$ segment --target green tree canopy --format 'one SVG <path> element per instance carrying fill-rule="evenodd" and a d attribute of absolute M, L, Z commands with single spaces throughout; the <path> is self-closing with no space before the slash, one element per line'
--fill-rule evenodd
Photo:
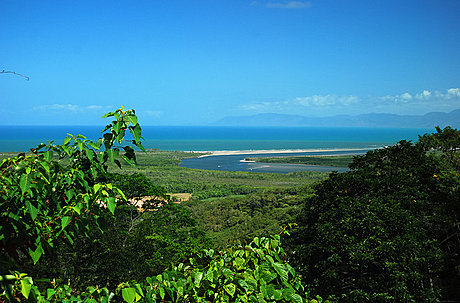
<path fill-rule="evenodd" d="M 448 172 L 441 156 L 426 152 L 427 142 L 446 135 L 438 130 L 438 134 L 426 135 L 417 145 L 403 140 L 394 146 L 369 152 L 363 156 L 356 157 L 350 167 L 351 171 L 341 174 L 334 173 L 326 180 L 317 185 L 315 196 L 306 200 L 302 211 L 298 218 L 299 229 L 293 234 L 293 257 L 307 284 L 322 295 L 330 295 L 346 302 L 392 302 L 396 301 L 415 302 L 439 300 L 442 289 L 449 289 L 448 284 L 459 282 L 459 237 L 458 233 L 459 203 L 459 176 L 451 165 Z M 455 143 L 441 144 L 443 151 L 454 150 L 460 145 L 458 139 Z M 446 131 L 451 138 L 451 128 Z M 446 297 L 456 295 L 444 293 Z"/>

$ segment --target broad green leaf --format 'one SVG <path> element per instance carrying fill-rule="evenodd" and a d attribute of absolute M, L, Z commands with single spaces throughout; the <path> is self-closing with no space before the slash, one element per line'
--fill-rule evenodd
<path fill-rule="evenodd" d="M 114 134 L 118 134 L 120 132 L 121 124 L 120 122 L 114 122 L 113 125 L 112 130 L 116 133 Z"/>
<path fill-rule="evenodd" d="M 142 296 L 140 297 L 144 296 L 144 294 L 140 284 L 135 284 L 136 289 L 136 293 L 140 296 Z"/>
<path fill-rule="evenodd" d="M 110 149 L 106 151 L 108 155 L 110 162 L 114 163 L 115 159 L 118 158 L 119 154 L 119 149 L 117 148 L 113 149 Z"/>
<path fill-rule="evenodd" d="M 132 134 L 136 143 L 140 143 L 139 142 L 141 138 L 141 128 L 139 124 L 137 124 L 133 127 L 131 126 L 129 127 L 130 131 Z"/>
<path fill-rule="evenodd" d="M 123 139 L 125 135 L 125 130 L 120 130 L 120 131 L 116 137 L 117 142 L 121 143 L 121 142 Z"/>
<path fill-rule="evenodd" d="M 21 292 L 24 296 L 27 300 L 28 299 L 30 292 L 31 288 L 33 284 L 32 278 L 26 276 L 21 279 Z"/>
<path fill-rule="evenodd" d="M 160 287 L 159 290 L 160 295 L 161 299 L 164 299 L 165 295 L 165 291 L 163 287 Z"/>
<path fill-rule="evenodd" d="M 65 216 L 61 218 L 61 228 L 62 230 L 70 223 L 71 219 L 69 216 Z"/>
<path fill-rule="evenodd" d="M 69 190 L 65 191 L 65 194 L 67 198 L 67 200 L 71 200 L 75 194 L 74 190 L 70 189 L 72 190 Z"/>
<path fill-rule="evenodd" d="M 98 192 L 99 190 L 102 186 L 102 185 L 98 183 L 93 186 L 94 192 Z"/>
<path fill-rule="evenodd" d="M 291 297 L 293 302 L 298 303 L 303 303 L 303 300 L 301 296 L 297 294 L 292 294 Z"/>
<path fill-rule="evenodd" d="M 194 280 L 194 284 L 197 286 L 199 286 L 203 277 L 203 273 L 201 272 L 195 272 L 194 274 L 193 272 Z"/>
<path fill-rule="evenodd" d="M 98 161 L 101 163 L 104 162 L 104 153 L 101 152 L 97 154 Z"/>
<path fill-rule="evenodd" d="M 135 289 L 130 287 L 131 288 L 126 288 L 122 289 L 122 296 L 125 301 L 129 303 L 135 302 L 134 301 L 136 297 L 136 291 Z"/>
<path fill-rule="evenodd" d="M 256 290 L 257 286 L 257 282 L 254 278 L 250 277 L 249 277 L 244 280 L 246 283 L 249 290 L 252 291 Z"/>
<path fill-rule="evenodd" d="M 260 285 L 260 291 L 264 296 L 266 299 L 270 299 L 270 297 L 267 291 L 267 285 Z"/>
<path fill-rule="evenodd" d="M 138 119 L 137 116 L 133 115 L 130 115 L 125 118 L 129 119 L 127 120 L 133 124 L 131 125 L 136 125 L 138 123 Z"/>
<path fill-rule="evenodd" d="M 163 278 L 161 274 L 158 274 L 156 277 L 156 278 L 160 283 L 163 282 Z"/>
<path fill-rule="evenodd" d="M 31 178 L 32 177 L 28 174 L 22 174 L 20 178 L 20 186 L 22 194 L 26 193 L 30 188 Z"/>
<path fill-rule="evenodd" d="M 82 203 L 79 203 L 71 208 L 79 215 L 81 214 L 81 210 L 83 206 Z"/>
<path fill-rule="evenodd" d="M 49 300 L 56 292 L 54 289 L 48 288 L 47 291 L 47 299 Z"/>
<path fill-rule="evenodd" d="M 38 170 L 42 176 L 45 181 L 49 184 L 50 182 L 50 178 L 49 174 L 50 170 L 48 163 L 44 162 L 39 162 Z"/>
<path fill-rule="evenodd" d="M 85 149 L 85 153 L 87 157 L 90 161 L 93 161 L 94 155 L 94 151 L 89 149 Z"/>
<path fill-rule="evenodd" d="M 288 272 L 284 264 L 275 262 L 274 261 L 273 266 L 276 271 L 280 276 L 282 281 L 287 281 L 288 279 Z"/>
<path fill-rule="evenodd" d="M 66 137 L 64 140 L 64 145 L 66 145 L 70 142 L 71 138 L 72 137 Z"/>
<path fill-rule="evenodd" d="M 213 271 L 210 267 L 210 270 L 209 268 L 206 274 L 206 278 L 211 282 L 213 282 Z"/>
<path fill-rule="evenodd" d="M 236 289 L 236 285 L 232 283 L 231 283 L 227 285 L 223 285 L 225 286 L 223 287 L 228 294 L 232 297 L 234 296 Z"/>
<path fill-rule="evenodd" d="M 53 158 L 53 151 L 50 150 L 43 153 L 43 154 L 46 161 L 50 162 Z"/>
<path fill-rule="evenodd" d="M 108 198 L 107 199 L 107 207 L 112 214 L 114 214 L 114 213 L 116 206 L 115 198 L 114 197 L 110 197 Z"/>
<path fill-rule="evenodd" d="M 30 201 L 26 201 L 25 203 L 28 210 L 33 221 L 34 220 L 35 220 L 37 216 L 38 212 L 38 210 Z"/>
<path fill-rule="evenodd" d="M 38 245 L 38 246 L 34 252 L 30 247 L 29 250 L 29 254 L 32 258 L 34 264 L 36 264 L 39 259 L 44 252 L 42 246 L 40 242 Z"/>

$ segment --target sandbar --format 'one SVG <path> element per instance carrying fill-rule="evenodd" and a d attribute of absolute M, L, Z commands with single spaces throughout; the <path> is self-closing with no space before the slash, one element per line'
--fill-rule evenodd
<path fill-rule="evenodd" d="M 369 148 L 358 148 L 354 149 L 285 149 L 279 150 L 281 149 L 273 150 L 231 150 L 209 151 L 194 151 L 200 153 L 207 153 L 206 155 L 202 155 L 198 157 L 220 156 L 233 155 L 237 155 L 252 154 L 250 155 L 259 154 L 265 154 L 288 153 L 296 153 L 319 152 L 333 152 L 344 151 L 344 152 L 348 151 L 351 153 L 355 153 L 361 151 L 365 151 L 372 150 Z"/>

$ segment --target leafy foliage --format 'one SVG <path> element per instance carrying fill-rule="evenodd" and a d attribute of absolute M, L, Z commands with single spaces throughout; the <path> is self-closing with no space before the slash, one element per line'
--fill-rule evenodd
<path fill-rule="evenodd" d="M 246 243 L 252 240 L 256 236 L 266 236 L 280 232 L 287 224 L 295 222 L 295 218 L 298 213 L 305 198 L 313 193 L 307 188 L 297 188 L 260 191 L 249 195 L 199 201 L 192 201 L 184 203 L 184 206 L 191 211 L 193 217 L 197 219 L 198 225 L 212 240 L 214 247 L 224 247 L 235 242 L 241 241 Z"/>
<path fill-rule="evenodd" d="M 156 275 L 172 265 L 181 262 L 187 263 L 190 258 L 211 245 L 203 231 L 197 228 L 195 220 L 191 217 L 189 212 L 180 205 L 171 203 L 162 206 L 155 211 L 144 212 L 136 222 L 135 226 L 131 226 L 131 215 L 138 210 L 122 205 L 117 207 L 115 216 L 107 215 L 101 220 L 100 227 L 104 230 L 103 234 L 96 228 L 90 228 L 89 237 L 81 236 L 75 238 L 75 245 L 71 246 L 64 242 L 56 243 L 53 250 L 42 258 L 36 265 L 24 267 L 21 269 L 34 277 L 58 277 L 62 279 L 72 281 L 72 287 L 83 289 L 92 285 L 103 286 L 113 290 L 121 283 L 128 281 L 142 281 L 147 276 Z"/>
<path fill-rule="evenodd" d="M 85 234 L 89 229 L 90 222 L 97 223 L 97 219 L 106 211 L 101 205 L 114 214 L 117 199 L 125 199 L 123 192 L 110 183 L 100 182 L 106 173 L 107 161 L 121 166 L 120 158 L 132 165 L 136 160 L 134 149 L 129 145 L 117 147 L 113 144 L 121 144 L 124 139 L 125 131 L 129 129 L 134 138 L 132 143 L 141 149 L 141 130 L 134 111 L 121 109 L 103 116 L 116 118 L 105 127 L 103 137 L 94 142 L 81 135 L 74 136 L 69 134 L 61 145 L 41 144 L 28 155 L 20 154 L 16 157 L 3 160 L 0 166 L 1 173 L 0 204 L 0 253 L 7 254 L 16 260 L 28 254 L 36 264 L 47 248 L 52 248 L 56 240 L 65 237 L 71 244 L 77 234 Z M 120 153 L 121 148 L 124 152 Z"/>
<path fill-rule="evenodd" d="M 144 283 L 123 283 L 119 285 L 115 294 L 110 292 L 105 288 L 88 287 L 84 293 L 76 294 L 67 284 L 59 284 L 53 281 L 52 287 L 41 292 L 28 275 L 16 273 L 3 278 L 10 280 L 3 296 L 13 301 L 17 299 L 27 299 L 31 302 L 108 302 L 118 294 L 125 302 L 260 302 L 292 302 L 296 303 L 311 302 L 322 302 L 321 297 L 308 301 L 299 277 L 292 266 L 284 260 L 285 253 L 281 245 L 279 234 L 268 238 L 255 238 L 249 245 L 232 248 L 218 252 L 211 250 L 204 250 L 205 266 L 200 265 L 191 260 L 191 264 L 187 266 L 182 263 L 155 276 L 147 277 Z"/>
<path fill-rule="evenodd" d="M 459 178 L 454 166 L 446 164 L 437 154 L 427 153 L 427 143 L 433 139 L 426 134 L 418 145 L 403 140 L 394 146 L 369 152 L 364 156 L 356 157 L 350 167 L 352 171 L 341 174 L 333 174 L 315 188 L 316 195 L 306 201 L 298 220 L 299 227 L 292 239 L 292 257 L 309 287 L 320 293 L 347 302 L 386 302 L 401 301 L 408 302 L 437 301 L 441 295 L 441 289 L 455 281 L 459 282 L 459 237 L 458 233 L 459 203 Z M 445 136 L 438 131 L 438 135 L 431 135 L 435 138 Z M 455 147 L 449 146 L 449 150 L 460 145 L 458 140 Z M 445 298 L 453 295 L 444 293 Z"/>

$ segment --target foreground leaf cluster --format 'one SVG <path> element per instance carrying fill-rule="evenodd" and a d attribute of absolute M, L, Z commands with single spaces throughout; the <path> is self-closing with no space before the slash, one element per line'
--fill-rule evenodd
<path fill-rule="evenodd" d="M 260 238 L 256 237 L 249 245 L 242 245 L 222 251 L 204 250 L 203 257 L 207 261 L 198 263 L 191 259 L 189 265 L 180 264 L 156 276 L 149 277 L 142 283 L 121 283 L 114 294 L 105 288 L 88 287 L 84 292 L 77 294 L 68 284 L 59 284 L 52 280 L 52 287 L 42 291 L 34 284 L 32 278 L 19 272 L 3 276 L 5 291 L 3 296 L 13 301 L 18 300 L 25 300 L 32 302 L 108 302 L 115 298 L 121 298 L 126 302 L 209 302 L 290 302 L 297 303 L 322 301 L 319 297 L 309 301 L 300 280 L 293 267 L 286 262 L 284 250 L 281 246 L 281 240 L 279 234 L 268 238 L 264 237 Z"/>
<path fill-rule="evenodd" d="M 0 165 L 0 253 L 5 253 L 16 261 L 29 255 L 36 264 L 47 248 L 52 248 L 56 239 L 65 238 L 72 243 L 76 235 L 87 233 L 91 221 L 96 222 L 106 208 L 113 214 L 118 200 L 126 200 L 123 192 L 111 184 L 104 182 L 104 177 L 107 172 L 107 163 L 111 162 L 121 166 L 120 158 L 132 165 L 136 160 L 134 149 L 129 145 L 123 145 L 125 131 L 129 130 L 134 138 L 131 143 L 142 149 L 141 138 L 141 130 L 134 111 L 121 109 L 103 116 L 116 118 L 105 127 L 103 137 L 94 142 L 81 135 L 74 136 L 69 134 L 61 145 L 49 144 L 41 144 L 36 148 L 32 149 L 30 154 L 21 153 L 16 157 L 4 159 Z"/>

